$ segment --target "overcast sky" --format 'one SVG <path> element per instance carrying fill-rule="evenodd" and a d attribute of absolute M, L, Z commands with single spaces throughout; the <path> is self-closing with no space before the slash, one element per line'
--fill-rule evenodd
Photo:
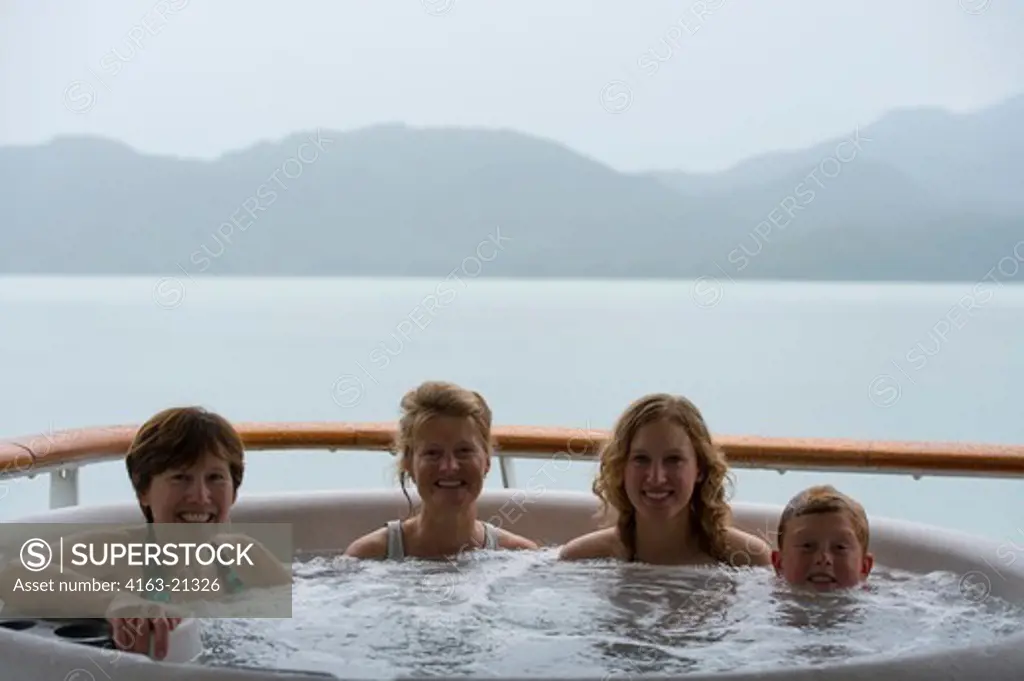
<path fill-rule="evenodd" d="M 701 171 L 721 169 L 760 152 L 808 145 L 868 123 L 894 107 L 933 105 L 966 112 L 1024 92 L 1024 1 L 1013 0 L 514 0 L 0 0 L 0 144 L 41 142 L 62 134 L 94 134 L 120 139 L 143 151 L 205 157 L 316 126 L 345 130 L 382 122 L 510 128 L 551 138 L 621 170 L 668 168 Z"/>

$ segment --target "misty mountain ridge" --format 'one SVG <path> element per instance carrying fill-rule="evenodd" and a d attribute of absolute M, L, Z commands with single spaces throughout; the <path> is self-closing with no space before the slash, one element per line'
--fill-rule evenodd
<path fill-rule="evenodd" d="M 1024 95 L 978 112 L 957 115 L 934 109 L 900 109 L 845 135 L 804 149 L 761 154 L 722 172 L 702 175 L 680 172 L 623 173 L 551 140 L 512 131 L 448 127 L 418 128 L 392 123 L 348 131 L 305 131 L 205 160 L 141 154 L 122 142 L 87 136 L 58 137 L 43 145 L 0 147 L 0 185 L 8 196 L 0 205 L 0 274 L 206 275 L 287 276 L 446 276 L 500 228 L 504 247 L 482 266 L 479 276 L 528 277 L 693 277 L 847 280 L 979 280 L 1024 237 Z"/>

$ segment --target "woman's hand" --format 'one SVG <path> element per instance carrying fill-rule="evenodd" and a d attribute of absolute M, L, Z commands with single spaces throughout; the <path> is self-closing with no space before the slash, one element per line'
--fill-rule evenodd
<path fill-rule="evenodd" d="M 152 645 L 152 655 L 154 659 L 161 660 L 168 654 L 170 633 L 183 621 L 180 617 L 159 616 L 155 617 L 108 618 L 112 631 L 112 638 L 116 648 L 121 650 L 149 655 Z"/>
<path fill-rule="evenodd" d="M 183 618 L 179 616 L 171 616 L 181 614 L 163 604 L 145 601 L 132 594 L 122 593 L 117 594 L 107 611 L 107 620 L 111 627 L 112 638 L 116 649 L 150 656 L 159 661 L 168 656 L 170 633 L 178 627 Z"/>

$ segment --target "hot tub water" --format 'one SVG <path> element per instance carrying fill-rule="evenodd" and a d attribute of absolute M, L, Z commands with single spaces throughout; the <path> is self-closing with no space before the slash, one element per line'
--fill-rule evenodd
<path fill-rule="evenodd" d="M 402 675 L 597 677 L 626 679 L 640 673 L 663 675 L 815 665 L 858 659 L 898 656 L 994 642 L 1024 629 L 1024 607 L 966 588 L 960 575 L 938 572 L 922 575 L 876 567 L 866 588 L 835 594 L 802 594 L 781 585 L 770 570 L 680 569 L 601 562 L 555 563 L 553 550 L 534 552 L 478 552 L 454 564 L 419 561 L 394 562 L 356 561 L 341 557 L 315 557 L 296 563 L 292 619 L 212 620 L 204 622 L 205 665 L 237 665 L 329 672 L 348 678 L 382 679 Z"/>

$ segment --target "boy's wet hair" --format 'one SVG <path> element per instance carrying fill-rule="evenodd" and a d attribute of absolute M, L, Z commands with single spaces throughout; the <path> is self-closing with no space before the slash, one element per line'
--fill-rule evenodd
<path fill-rule="evenodd" d="M 793 497 L 782 512 L 778 526 L 778 548 L 782 550 L 786 525 L 794 518 L 813 514 L 836 513 L 846 513 L 853 523 L 855 533 L 862 550 L 867 552 L 869 544 L 869 523 L 864 507 L 853 498 L 840 492 L 831 485 L 819 485 L 807 488 Z"/>
<path fill-rule="evenodd" d="M 154 477 L 167 471 L 191 467 L 207 453 L 221 458 L 228 464 L 235 494 L 242 483 L 244 471 L 244 447 L 240 435 L 224 417 L 197 406 L 168 408 L 154 415 L 141 426 L 134 437 L 125 459 L 128 474 L 137 496 L 147 491 Z M 142 507 L 147 522 L 154 522 L 149 507 Z"/>

